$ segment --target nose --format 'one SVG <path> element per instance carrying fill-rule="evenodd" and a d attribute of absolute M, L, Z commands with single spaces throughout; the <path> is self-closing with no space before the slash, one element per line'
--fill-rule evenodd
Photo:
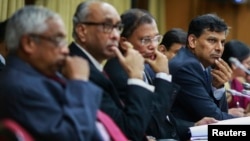
<path fill-rule="evenodd" d="M 110 34 L 110 37 L 113 39 L 119 40 L 120 38 L 120 34 L 121 34 L 119 30 L 120 29 L 114 28 Z"/>
<path fill-rule="evenodd" d="M 159 44 L 159 42 L 157 41 L 151 40 L 149 47 L 148 45 L 149 49 L 155 50 L 156 48 L 157 50 L 157 48 Z"/>
<path fill-rule="evenodd" d="M 218 51 L 222 51 L 224 48 L 224 44 L 220 42 L 216 45 L 216 48 L 214 48 Z"/>
<path fill-rule="evenodd" d="M 63 45 L 65 46 L 61 47 L 61 51 L 63 54 L 68 55 L 69 53 L 69 49 L 67 45 Z"/>

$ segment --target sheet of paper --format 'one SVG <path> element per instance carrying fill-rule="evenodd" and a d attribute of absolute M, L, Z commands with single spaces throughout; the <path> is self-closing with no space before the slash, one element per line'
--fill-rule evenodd
<path fill-rule="evenodd" d="M 219 125 L 250 125 L 250 117 L 240 117 L 242 118 L 237 118 L 225 120 L 220 121 L 216 123 L 214 123 L 212 124 Z M 200 126 L 196 126 L 190 127 L 191 134 L 191 138 L 200 137 L 198 138 L 203 137 L 207 137 L 208 133 L 208 125 L 202 125 Z"/>

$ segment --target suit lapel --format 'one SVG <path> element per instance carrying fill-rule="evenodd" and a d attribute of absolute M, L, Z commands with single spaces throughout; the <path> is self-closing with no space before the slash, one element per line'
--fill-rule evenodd
<path fill-rule="evenodd" d="M 94 83 L 100 87 L 109 94 L 116 103 L 117 104 L 120 106 L 122 106 L 122 102 L 121 104 L 120 99 L 118 96 L 118 94 L 114 86 L 110 80 L 101 72 L 97 69 L 84 52 L 77 47 L 73 42 L 69 47 L 71 56 L 72 55 L 75 55 L 80 56 L 84 58 L 89 62 L 90 70 L 90 81 L 94 82 Z"/>

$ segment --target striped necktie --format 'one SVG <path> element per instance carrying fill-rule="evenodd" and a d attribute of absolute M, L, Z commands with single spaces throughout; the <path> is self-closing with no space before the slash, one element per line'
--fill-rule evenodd
<path fill-rule="evenodd" d="M 119 128 L 109 116 L 103 112 L 99 110 L 97 113 L 97 118 L 104 126 L 112 139 L 112 141 L 128 141 L 128 140 Z"/>

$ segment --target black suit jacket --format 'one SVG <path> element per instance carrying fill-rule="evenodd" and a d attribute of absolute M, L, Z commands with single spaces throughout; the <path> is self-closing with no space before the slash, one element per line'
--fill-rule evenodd
<path fill-rule="evenodd" d="M 213 117 L 218 120 L 223 120 L 233 118 L 235 117 L 227 113 L 228 108 L 226 98 L 224 93 L 223 97 L 219 100 L 216 100 L 213 93 L 211 83 L 211 75 L 209 71 L 208 76 L 208 81 L 207 79 L 200 62 L 188 48 L 182 48 L 175 57 L 171 60 L 169 64 L 170 72 L 173 78 L 173 81 L 181 86 L 181 90 L 178 95 L 176 99 L 175 103 L 173 107 L 173 111 L 174 115 L 180 118 L 191 121 L 195 122 L 206 116 L 209 117 Z M 210 68 L 207 69 L 210 70 Z"/>
<path fill-rule="evenodd" d="M 155 86 L 154 99 L 154 106 L 152 110 L 152 118 L 146 132 L 147 135 L 151 135 L 157 138 L 158 139 L 166 139 L 187 140 L 188 138 L 188 127 L 193 126 L 193 123 L 175 119 L 171 113 L 170 113 L 172 105 L 175 99 L 177 93 L 179 89 L 179 86 L 175 84 L 159 78 L 156 78 L 154 72 L 151 70 L 150 66 L 146 64 L 144 72 L 148 75 L 147 76 L 149 83 Z M 126 87 L 126 83 L 128 79 L 128 77 L 124 70 L 120 64 L 117 58 L 116 58 L 109 60 L 106 64 L 104 68 L 105 70 L 108 74 L 110 78 L 114 83 L 115 87 L 121 92 L 123 99 L 126 99 L 127 96 L 125 92 Z M 166 117 L 167 115 L 170 120 L 169 122 Z"/>
<path fill-rule="evenodd" d="M 91 81 L 103 89 L 104 92 L 100 108 L 111 117 L 130 140 L 136 141 L 140 141 L 145 139 L 145 131 L 151 118 L 152 101 L 153 97 L 153 93 L 147 89 L 140 86 L 134 85 L 126 85 L 126 93 L 127 97 L 125 107 L 122 103 L 117 90 L 114 86 L 112 81 L 111 81 L 101 72 L 95 67 L 83 51 L 78 48 L 74 42 L 69 47 L 71 55 L 75 55 L 80 56 L 88 60 L 90 67 L 90 81 Z"/>

